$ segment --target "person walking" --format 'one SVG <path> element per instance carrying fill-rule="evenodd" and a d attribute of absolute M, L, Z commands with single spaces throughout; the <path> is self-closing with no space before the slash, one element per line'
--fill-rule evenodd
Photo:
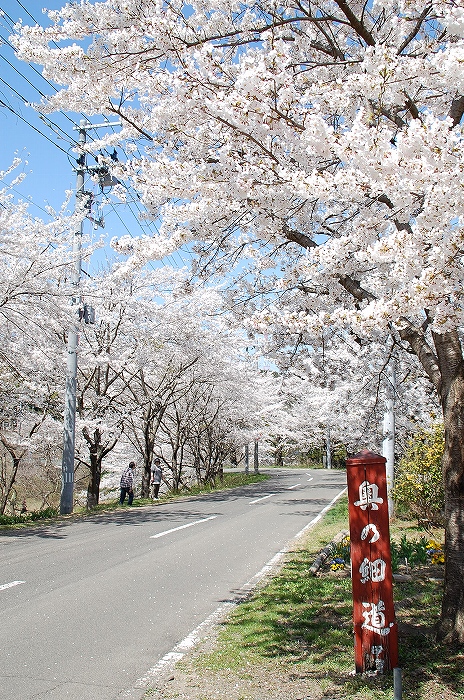
<path fill-rule="evenodd" d="M 153 487 L 154 499 L 158 501 L 158 495 L 162 478 L 162 473 L 163 471 L 160 460 L 159 458 L 155 458 L 152 468 L 152 477 L 151 484 Z"/>
<path fill-rule="evenodd" d="M 135 466 L 136 466 L 134 462 L 130 462 L 128 466 L 124 470 L 122 473 L 120 483 L 120 505 L 123 505 L 127 494 L 128 496 L 128 505 L 131 506 L 133 501 L 134 495 L 133 486 L 134 488 L 134 476 Z"/>

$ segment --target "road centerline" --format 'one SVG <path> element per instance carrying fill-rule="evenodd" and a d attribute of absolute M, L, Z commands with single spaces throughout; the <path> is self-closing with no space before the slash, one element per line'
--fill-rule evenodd
<path fill-rule="evenodd" d="M 182 530 L 207 521 L 214 519 L 219 516 L 214 515 L 208 517 L 185 524 L 150 536 L 151 539 L 156 539 L 177 531 Z"/>
<path fill-rule="evenodd" d="M 290 490 L 298 487 L 302 485 L 301 483 L 297 483 L 297 484 L 287 487 L 287 490 Z"/>
<path fill-rule="evenodd" d="M 249 505 L 252 505 L 266 499 L 271 498 L 271 497 L 277 495 L 274 493 L 272 493 L 254 500 L 249 503 Z"/>
<path fill-rule="evenodd" d="M 256 588 L 257 584 L 273 571 L 277 569 L 287 553 L 293 548 L 294 543 L 308 531 L 330 508 L 346 491 L 346 486 L 320 512 L 295 535 L 262 567 L 260 571 L 239 588 L 235 597 L 224 602 L 170 651 L 163 656 L 141 677 L 127 690 L 123 697 L 131 698 L 134 689 L 146 689 L 174 673 L 176 663 L 179 661 L 207 635 L 209 631 L 215 627 L 226 618 L 227 614 L 242 600 L 242 596 L 248 594 Z M 277 494 L 273 493 L 258 499 L 267 498 Z"/>
<path fill-rule="evenodd" d="M 17 580 L 19 581 L 15 581 L 0 585 L 0 590 L 3 590 L 25 583 L 25 581 L 21 581 Z"/>

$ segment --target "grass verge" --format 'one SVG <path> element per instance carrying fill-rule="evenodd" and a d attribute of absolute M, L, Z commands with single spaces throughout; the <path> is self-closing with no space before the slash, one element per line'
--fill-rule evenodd
<path fill-rule="evenodd" d="M 391 700 L 393 696 L 393 674 L 374 677 L 353 675 L 354 661 L 352 618 L 351 580 L 346 572 L 331 572 L 327 570 L 316 577 L 309 577 L 308 570 L 318 553 L 339 531 L 348 527 L 347 499 L 338 502 L 295 550 L 290 553 L 284 568 L 246 602 L 240 604 L 221 627 L 214 642 L 206 643 L 181 663 L 173 683 L 168 684 L 157 697 L 167 699 L 211 700 L 218 697 L 234 700 L 309 700 L 324 698 Z M 460 649 L 441 646 L 434 641 L 433 627 L 438 617 L 441 594 L 441 583 L 418 569 L 413 571 L 411 580 L 395 582 L 394 593 L 399 628 L 400 660 L 403 676 L 403 700 L 453 700 L 464 697 L 463 684 L 464 655 Z M 394 537 L 400 537 L 404 530 L 410 529 L 410 523 L 396 523 Z"/>
<path fill-rule="evenodd" d="M 120 508 L 119 498 L 103 502 L 91 509 L 87 509 L 83 506 L 75 506 L 73 514 L 60 517 L 58 510 L 54 508 L 49 508 L 39 511 L 33 511 L 24 516 L 0 515 L 0 529 L 19 529 L 32 526 L 40 521 L 57 521 L 64 520 L 68 521 L 74 517 L 82 517 L 115 510 Z M 208 484 L 178 491 L 170 491 L 160 495 L 159 504 L 184 498 L 206 494 L 239 487 L 268 480 L 270 475 L 264 474 L 237 472 L 227 472 L 222 479 L 213 484 Z M 136 508 L 154 504 L 153 499 L 134 498 L 131 508 Z"/>
<path fill-rule="evenodd" d="M 191 487 L 175 491 L 161 492 L 157 503 L 163 503 L 222 491 L 268 480 L 271 475 L 255 473 L 246 474 L 243 472 L 227 472 L 222 479 L 213 484 L 196 485 Z M 115 508 L 119 508 L 119 499 L 104 502 L 89 511 L 84 508 L 76 508 L 74 512 L 86 512 L 95 513 L 101 511 L 107 511 Z M 134 498 L 131 508 L 135 508 L 154 504 L 152 499 Z"/>

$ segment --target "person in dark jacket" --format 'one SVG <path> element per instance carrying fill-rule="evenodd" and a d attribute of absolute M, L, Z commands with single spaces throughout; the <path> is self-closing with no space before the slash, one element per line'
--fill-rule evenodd
<path fill-rule="evenodd" d="M 121 476 L 120 485 L 120 505 L 123 505 L 127 494 L 128 496 L 128 505 L 131 506 L 133 501 L 134 495 L 134 476 L 135 466 L 136 466 L 134 462 L 130 462 L 128 466 L 123 471 Z"/>

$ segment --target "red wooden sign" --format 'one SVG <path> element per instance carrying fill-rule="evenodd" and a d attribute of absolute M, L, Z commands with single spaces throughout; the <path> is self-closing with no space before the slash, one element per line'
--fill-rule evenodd
<path fill-rule="evenodd" d="M 355 639 L 355 658 L 356 672 L 360 673 L 369 671 L 386 672 L 398 666 L 398 634 L 394 610 L 387 492 L 385 458 L 368 451 L 364 451 L 347 461 L 347 464 L 353 604 L 353 615 Z"/>

